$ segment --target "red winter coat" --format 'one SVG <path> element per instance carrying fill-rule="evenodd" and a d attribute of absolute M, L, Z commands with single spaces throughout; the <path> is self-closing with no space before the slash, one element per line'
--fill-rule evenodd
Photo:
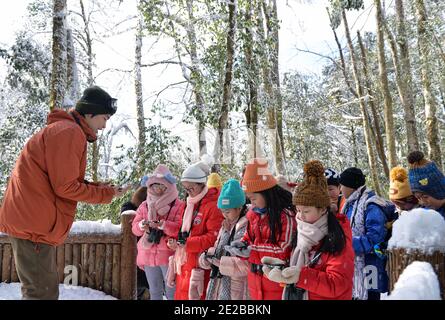
<path fill-rule="evenodd" d="M 303 267 L 301 270 L 297 286 L 308 291 L 308 300 L 352 300 L 352 294 L 354 267 L 354 251 L 352 245 L 352 234 L 347 217 L 342 214 L 338 214 L 337 218 L 343 228 L 346 238 L 346 246 L 340 254 L 334 255 L 327 253 L 322 253 L 318 262 L 313 268 Z M 319 246 L 314 246 L 308 255 L 311 259 L 315 254 Z"/>
<path fill-rule="evenodd" d="M 277 245 L 269 242 L 270 229 L 267 214 L 261 216 L 250 209 L 247 214 L 247 218 L 249 222 L 243 241 L 246 241 L 251 247 L 251 252 L 248 260 L 250 264 L 261 264 L 262 257 L 266 256 L 278 258 L 285 261 L 289 260 L 292 248 L 291 247 L 292 236 L 295 232 L 296 226 L 295 218 L 293 212 L 286 210 L 281 213 L 281 224 L 282 222 L 281 234 Z M 278 283 L 271 281 L 265 276 L 259 273 L 249 271 L 248 276 L 248 284 L 250 296 L 252 300 L 281 300 L 283 289 Z"/>
<path fill-rule="evenodd" d="M 217 207 L 217 203 L 219 192 L 217 188 L 209 188 L 208 192 L 201 201 L 198 214 L 193 221 L 191 230 L 185 246 L 187 259 L 185 264 L 181 268 L 181 275 L 176 275 L 176 283 L 175 300 L 188 300 L 188 295 L 191 272 L 193 268 L 199 268 L 199 255 L 203 252 L 214 245 L 216 239 L 224 218 L 221 212 Z M 201 299 L 205 301 L 205 293 L 207 289 L 207 285 L 210 279 L 210 271 L 205 269 L 204 282 L 204 293 Z M 181 216 L 183 217 L 186 206 L 184 206 Z M 197 210 L 199 204 L 195 204 L 195 210 Z"/>

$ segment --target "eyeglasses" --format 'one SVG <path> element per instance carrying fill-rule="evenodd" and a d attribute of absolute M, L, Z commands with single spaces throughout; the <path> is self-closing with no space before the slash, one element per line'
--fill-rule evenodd
<path fill-rule="evenodd" d="M 195 188 L 196 187 L 188 187 L 190 188 L 184 187 L 184 190 L 188 193 L 192 192 Z"/>
<path fill-rule="evenodd" d="M 151 184 L 149 187 L 154 190 L 161 191 L 163 191 L 167 189 L 166 186 L 162 185 L 163 184 L 153 183 L 155 184 Z"/>

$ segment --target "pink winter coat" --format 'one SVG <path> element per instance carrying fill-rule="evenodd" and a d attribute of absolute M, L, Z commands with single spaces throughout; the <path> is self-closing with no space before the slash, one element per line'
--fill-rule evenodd
<path fill-rule="evenodd" d="M 145 240 L 143 236 L 145 231 L 141 230 L 139 223 L 144 220 L 148 220 L 148 210 L 146 201 L 142 202 L 136 212 L 136 215 L 132 223 L 132 230 L 135 235 L 142 238 L 138 241 L 137 247 L 138 251 L 137 256 L 137 266 L 143 270 L 145 266 L 157 266 L 168 265 L 168 260 L 170 256 L 174 254 L 175 251 L 168 248 L 167 244 L 168 238 L 177 238 L 177 236 L 181 226 L 181 214 L 184 209 L 184 202 L 178 199 L 177 198 L 169 213 L 162 217 L 158 215 L 159 220 L 164 221 L 163 226 L 164 235 L 159 244 L 154 244 L 148 248 L 144 248 L 142 244 Z"/>

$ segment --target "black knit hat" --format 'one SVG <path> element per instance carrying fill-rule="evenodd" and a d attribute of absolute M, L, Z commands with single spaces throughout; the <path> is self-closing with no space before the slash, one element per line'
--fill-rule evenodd
<path fill-rule="evenodd" d="M 82 96 L 76 105 L 75 110 L 83 115 L 88 114 L 96 115 L 101 114 L 108 114 L 112 115 L 116 112 L 117 108 L 117 99 L 112 98 L 106 91 L 97 86 L 93 86 L 88 88 L 84 91 Z"/>
<path fill-rule="evenodd" d="M 343 171 L 340 175 L 340 184 L 353 189 L 357 189 L 364 185 L 365 185 L 365 176 L 360 168 L 352 167 Z"/>
<path fill-rule="evenodd" d="M 339 180 L 340 176 L 338 173 L 338 172 L 331 168 L 327 168 L 326 170 L 325 168 L 325 178 L 326 176 L 328 186 L 331 185 L 335 186 L 339 186 L 340 182 Z"/>

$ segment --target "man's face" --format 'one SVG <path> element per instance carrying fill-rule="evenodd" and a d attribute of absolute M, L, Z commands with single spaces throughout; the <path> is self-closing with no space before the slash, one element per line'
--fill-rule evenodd
<path fill-rule="evenodd" d="M 91 129 L 97 134 L 98 131 L 104 129 L 106 126 L 107 121 L 110 119 L 111 115 L 109 114 L 102 114 L 96 115 L 94 116 L 90 114 L 86 114 L 85 117 L 86 121 Z"/>
<path fill-rule="evenodd" d="M 355 191 L 355 189 L 342 185 L 340 185 L 341 192 L 345 199 L 348 199 L 351 194 Z"/>

